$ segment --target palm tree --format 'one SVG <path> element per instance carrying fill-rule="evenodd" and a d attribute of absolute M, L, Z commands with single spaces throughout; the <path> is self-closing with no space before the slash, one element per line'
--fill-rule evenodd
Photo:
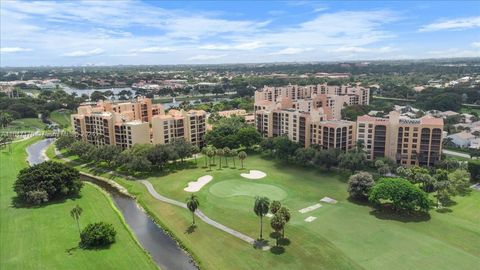
<path fill-rule="evenodd" d="M 273 200 L 270 205 L 270 211 L 272 214 L 276 214 L 278 211 L 282 206 L 281 207 L 281 202 L 279 201 Z"/>
<path fill-rule="evenodd" d="M 199 147 L 197 145 L 193 145 L 192 148 L 193 155 L 195 160 L 195 164 L 197 164 L 197 155 L 200 151 Z"/>
<path fill-rule="evenodd" d="M 70 215 L 76 220 L 77 226 L 79 232 L 79 236 L 81 233 L 79 222 L 79 219 L 83 211 L 83 209 L 78 205 L 77 205 L 70 211 Z"/>
<path fill-rule="evenodd" d="M 277 213 L 282 216 L 283 220 L 284 218 L 285 223 L 288 223 L 291 218 L 291 215 L 289 209 L 285 207 L 281 207 L 278 211 Z M 285 226 L 282 229 L 282 238 L 284 238 L 284 234 Z"/>
<path fill-rule="evenodd" d="M 187 199 L 186 205 L 187 203 L 187 207 L 192 213 L 192 219 L 193 221 L 192 226 L 195 226 L 195 212 L 199 206 L 200 205 L 196 195 L 195 194 L 191 194 Z"/>
<path fill-rule="evenodd" d="M 231 151 L 230 149 L 230 154 L 232 158 L 234 168 L 235 167 L 236 167 L 235 161 L 235 157 L 239 156 L 238 155 L 238 151 L 234 149 L 232 149 Z"/>
<path fill-rule="evenodd" d="M 255 199 L 254 209 L 253 209 L 255 213 L 259 218 L 260 216 L 260 239 L 263 239 L 263 217 L 268 213 L 269 209 L 270 200 L 266 197 L 258 197 L 258 195 Z"/>
<path fill-rule="evenodd" d="M 204 156 L 205 162 L 205 167 L 207 167 L 208 166 L 207 161 L 208 161 L 208 157 L 207 157 L 209 149 L 207 147 L 203 147 L 201 151 L 203 156 Z"/>
<path fill-rule="evenodd" d="M 280 231 L 284 229 L 285 223 L 286 223 L 284 219 L 281 215 L 277 214 L 271 219 L 271 226 L 277 234 L 276 241 L 276 246 L 278 246 L 278 239 L 280 238 L 279 233 Z"/>
<path fill-rule="evenodd" d="M 228 167 L 228 157 L 232 154 L 229 152 L 231 152 L 229 147 L 224 147 L 223 149 L 225 160 L 225 167 L 229 168 Z"/>
<path fill-rule="evenodd" d="M 245 158 L 246 160 L 247 155 L 245 151 L 242 151 L 238 153 L 238 157 L 241 161 L 242 170 L 244 168 L 244 164 L 243 162 Z"/>
<path fill-rule="evenodd" d="M 217 149 L 216 152 L 216 154 L 219 158 L 219 164 L 221 170 L 222 168 L 222 157 L 223 157 L 225 153 L 224 153 L 223 149 Z"/>
<path fill-rule="evenodd" d="M 212 162 L 212 158 L 214 158 L 215 154 L 215 150 L 212 148 L 207 150 L 207 155 L 209 159 L 209 168 L 211 171 Z"/>

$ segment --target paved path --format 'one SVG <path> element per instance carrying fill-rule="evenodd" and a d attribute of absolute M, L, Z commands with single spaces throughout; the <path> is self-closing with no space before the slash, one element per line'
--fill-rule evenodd
<path fill-rule="evenodd" d="M 459 157 L 466 158 L 470 159 L 472 157 L 469 154 L 465 153 L 458 152 L 444 149 L 441 151 L 445 154 Z"/>
<path fill-rule="evenodd" d="M 197 210 L 195 213 L 199 218 L 208 224 L 217 228 L 236 237 L 253 245 L 255 241 L 254 239 L 237 231 L 230 228 L 211 219 L 207 216 L 201 211 Z M 145 180 L 138 180 L 144 185 L 145 185 L 150 194 L 155 198 L 160 201 L 179 206 L 183 208 L 188 209 L 186 204 L 166 197 L 159 194 L 157 192 L 149 181 Z"/>
<path fill-rule="evenodd" d="M 195 213 L 198 217 L 206 223 L 223 231 L 244 241 L 248 243 L 253 245 L 256 241 L 254 239 L 248 236 L 230 228 L 226 226 L 211 219 L 207 216 L 201 211 L 197 210 Z M 136 180 L 144 185 L 147 189 L 150 194 L 156 199 L 160 201 L 181 207 L 185 209 L 188 209 L 186 204 L 182 202 L 177 201 L 159 194 L 154 188 L 152 184 L 149 181 L 136 179 Z M 57 148 L 55 148 L 55 152 L 57 156 L 65 161 L 69 161 L 71 160 L 63 156 Z M 112 171 L 107 172 L 122 177 L 128 177 Z M 269 248 L 265 247 L 263 248 L 266 250 Z M 90 177 L 96 177 L 95 175 Z"/>

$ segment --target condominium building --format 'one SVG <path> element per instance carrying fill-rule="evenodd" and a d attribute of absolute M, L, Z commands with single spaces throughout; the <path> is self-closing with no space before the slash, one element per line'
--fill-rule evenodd
<path fill-rule="evenodd" d="M 341 111 L 344 105 L 353 105 L 357 104 L 364 105 L 369 105 L 370 89 L 358 86 L 343 85 L 339 86 L 330 86 L 326 84 L 320 84 L 318 85 L 309 85 L 305 86 L 291 85 L 280 87 L 270 87 L 266 86 L 255 92 L 255 110 L 264 109 L 270 105 L 282 102 L 291 102 L 291 108 L 308 111 L 312 108 L 323 107 L 325 106 L 329 108 L 330 118 L 341 120 Z"/>
<path fill-rule="evenodd" d="M 433 165 L 440 160 L 441 156 L 443 136 L 443 119 L 430 117 L 426 116 L 419 119 L 400 118 L 400 114 L 395 111 L 391 111 L 387 118 L 381 118 L 373 117 L 366 115 L 357 118 L 357 130 L 356 139 L 363 142 L 367 154 L 367 158 L 371 160 L 384 157 L 396 161 L 400 164 L 407 165 L 425 165 L 429 166 Z"/>
<path fill-rule="evenodd" d="M 136 144 L 154 143 L 154 144 L 171 142 L 174 139 L 181 138 L 203 147 L 204 142 L 205 126 L 205 119 L 206 113 L 203 111 L 183 111 L 170 110 L 166 115 L 162 105 L 153 105 L 150 99 L 144 98 L 140 98 L 133 102 L 128 102 L 116 104 L 109 102 L 99 102 L 94 105 L 83 105 L 78 108 L 78 113 L 71 116 L 72 124 L 76 137 L 96 145 L 117 145 L 123 148 L 128 148 Z M 162 129 L 157 127 L 162 123 Z M 166 126 L 163 122 L 167 122 Z"/>
<path fill-rule="evenodd" d="M 193 110 L 186 112 L 187 111 L 170 110 L 167 114 L 154 116 L 152 119 L 152 142 L 155 144 L 161 144 L 168 143 L 179 138 L 185 138 L 185 140 L 200 147 L 204 147 L 204 138 L 206 130 L 206 125 L 205 121 L 206 117 L 206 113 L 202 110 Z"/>

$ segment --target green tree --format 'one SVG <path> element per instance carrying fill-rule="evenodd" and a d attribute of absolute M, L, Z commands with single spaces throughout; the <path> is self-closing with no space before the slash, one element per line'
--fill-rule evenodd
<path fill-rule="evenodd" d="M 284 228 L 286 222 L 282 216 L 278 214 L 277 214 L 272 218 L 270 223 L 272 228 L 276 233 L 277 234 L 276 239 L 276 246 L 278 246 L 278 241 L 280 237 L 280 230 L 281 232 Z"/>
<path fill-rule="evenodd" d="M 287 223 L 290 221 L 291 217 L 291 216 L 290 212 L 288 208 L 282 206 L 278 211 L 277 214 L 278 214 L 283 217 L 283 218 L 286 224 Z M 285 236 L 285 225 L 282 230 L 282 238 L 286 237 Z"/>
<path fill-rule="evenodd" d="M 324 167 L 329 171 L 334 166 L 338 165 L 338 161 L 340 153 L 337 149 L 325 149 L 323 150 L 317 151 L 314 157 L 313 161 L 315 165 Z"/>
<path fill-rule="evenodd" d="M 238 154 L 238 158 L 240 159 L 241 163 L 242 170 L 244 167 L 244 161 L 247 157 L 247 156 L 246 152 L 242 151 L 241 150 Z"/>
<path fill-rule="evenodd" d="M 90 248 L 107 246 L 115 242 L 116 232 L 112 224 L 101 222 L 89 224 L 83 229 L 80 236 L 81 240 L 81 246 L 86 248 Z"/>
<path fill-rule="evenodd" d="M 195 212 L 200 205 L 200 204 L 196 195 L 195 194 L 191 194 L 187 199 L 186 205 L 187 203 L 187 208 L 191 211 L 192 215 L 192 226 L 195 226 Z"/>
<path fill-rule="evenodd" d="M 450 193 L 453 195 L 463 195 L 467 194 L 470 190 L 469 186 L 470 180 L 470 176 L 469 172 L 463 169 L 458 169 L 448 174 L 447 178 L 450 183 Z"/>
<path fill-rule="evenodd" d="M 263 217 L 267 214 L 269 210 L 270 200 L 266 197 L 258 197 L 258 195 L 255 199 L 254 209 L 253 209 L 255 213 L 260 219 L 260 238 L 258 239 L 263 239 Z"/>
<path fill-rule="evenodd" d="M 80 235 L 81 235 L 81 231 L 79 221 L 79 219 L 83 211 L 83 209 L 78 205 L 76 205 L 72 210 L 71 208 L 70 214 L 72 218 L 76 221 L 79 234 Z"/>
<path fill-rule="evenodd" d="M 375 184 L 374 180 L 371 174 L 367 172 L 360 172 L 358 173 L 350 176 L 348 182 L 348 191 L 351 197 L 357 199 L 367 199 L 370 190 Z"/>
<path fill-rule="evenodd" d="M 21 170 L 14 185 L 14 189 L 20 199 L 25 202 L 37 205 L 51 200 L 68 196 L 74 196 L 78 195 L 83 185 L 83 184 L 80 180 L 80 174 L 77 170 L 65 164 L 51 161 L 47 161 Z"/>
<path fill-rule="evenodd" d="M 224 152 L 223 149 L 217 149 L 216 152 L 216 154 L 219 158 L 218 157 L 219 161 L 219 166 L 221 170 L 222 168 L 222 157 L 224 156 Z"/>
<path fill-rule="evenodd" d="M 10 113 L 2 111 L 0 111 L 0 123 L 2 128 L 4 128 L 10 124 L 14 119 L 12 115 Z"/>
<path fill-rule="evenodd" d="M 197 164 L 197 154 L 200 153 L 200 148 L 196 145 L 192 145 L 192 147 L 191 151 L 194 155 L 195 164 Z"/>
<path fill-rule="evenodd" d="M 212 158 L 213 160 L 216 154 L 216 152 L 215 148 L 212 147 L 207 150 L 207 155 L 209 159 L 209 168 L 211 171 L 212 162 Z"/>
<path fill-rule="evenodd" d="M 369 201 L 377 205 L 382 205 L 383 202 L 391 202 L 394 210 L 401 212 L 412 212 L 416 210 L 427 212 L 430 208 L 427 194 L 419 188 L 405 179 L 401 178 L 381 178 L 378 183 L 374 185 L 369 194 Z"/>
<path fill-rule="evenodd" d="M 224 155 L 225 159 L 225 167 L 229 168 L 228 167 L 228 157 L 232 154 L 230 153 L 231 151 L 229 147 L 224 147 L 223 150 Z"/>
<path fill-rule="evenodd" d="M 270 211 L 272 214 L 276 214 L 278 210 L 282 207 L 281 204 L 281 202 L 276 200 L 273 200 L 270 205 Z"/>
<path fill-rule="evenodd" d="M 235 159 L 238 155 L 238 151 L 236 149 L 232 149 L 231 151 L 230 149 L 230 155 L 232 159 L 234 169 L 235 167 L 236 169 Z"/>
<path fill-rule="evenodd" d="M 55 144 L 58 149 L 66 149 L 70 147 L 76 140 L 74 135 L 70 133 L 67 133 L 63 134 L 63 133 L 56 139 Z"/>
<path fill-rule="evenodd" d="M 351 151 L 344 153 L 339 156 L 340 161 L 339 164 L 340 167 L 347 170 L 350 170 L 352 173 L 365 167 L 366 160 L 366 156 L 364 152 L 358 151 Z"/>

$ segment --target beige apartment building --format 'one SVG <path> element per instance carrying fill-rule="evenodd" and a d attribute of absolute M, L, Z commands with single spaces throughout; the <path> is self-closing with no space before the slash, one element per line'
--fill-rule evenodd
<path fill-rule="evenodd" d="M 146 98 L 140 98 L 133 102 L 127 102 L 116 104 L 109 102 L 99 102 L 94 105 L 83 105 L 78 108 L 78 113 L 71 116 L 72 124 L 76 137 L 83 140 L 96 145 L 114 144 L 127 149 L 135 144 L 155 143 L 167 143 L 176 138 L 184 138 L 188 141 L 200 146 L 204 145 L 205 123 L 206 112 L 202 111 L 183 111 L 170 110 L 166 115 L 162 105 L 153 105 L 150 99 Z M 162 126 L 161 130 L 157 127 Z M 154 125 L 152 129 L 150 125 Z"/>
<path fill-rule="evenodd" d="M 367 158 L 371 160 L 384 157 L 393 160 L 403 165 L 425 165 L 429 166 L 433 165 L 440 160 L 442 151 L 443 131 L 443 119 L 426 116 L 419 119 L 400 118 L 399 112 L 393 111 L 385 118 L 372 117 L 367 115 L 358 117 L 357 122 L 357 129 L 356 140 L 364 142 L 365 150 L 367 153 Z"/>
<path fill-rule="evenodd" d="M 170 110 L 167 114 L 154 116 L 152 119 L 152 140 L 153 144 L 161 144 L 168 143 L 178 138 L 185 138 L 185 140 L 200 147 L 204 147 L 204 138 L 206 130 L 206 113 L 202 110 L 192 110 L 187 112 L 175 110 Z"/>

